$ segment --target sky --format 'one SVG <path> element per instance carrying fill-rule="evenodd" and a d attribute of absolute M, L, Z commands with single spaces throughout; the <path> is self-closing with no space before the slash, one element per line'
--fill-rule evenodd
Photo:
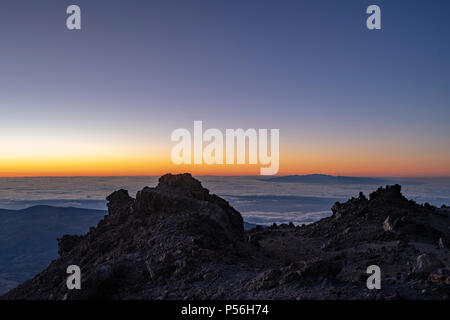
<path fill-rule="evenodd" d="M 302 174 L 317 173 L 360 176 L 450 176 L 450 40 L 450 1 L 316 0 L 312 1 L 262 0 L 121 1 L 51 0 L 32 1 L 2 0 L 0 6 L 0 176 L 158 175 L 168 172 L 191 172 L 198 175 L 250 175 L 259 173 L 260 165 L 174 165 L 170 159 L 172 131 L 178 128 L 193 130 L 193 120 L 202 120 L 204 128 L 280 128 L 280 174 Z M 69 31 L 66 27 L 66 8 L 72 4 L 80 5 L 82 13 L 82 31 Z M 373 3 L 381 7 L 382 30 L 366 29 L 366 8 Z"/>

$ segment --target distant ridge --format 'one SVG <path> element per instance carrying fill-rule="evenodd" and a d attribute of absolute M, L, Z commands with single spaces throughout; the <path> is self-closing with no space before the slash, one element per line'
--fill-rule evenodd
<path fill-rule="evenodd" d="M 97 224 L 107 212 L 106 210 L 84 209 L 73 207 L 57 207 L 45 205 L 37 205 L 25 209 L 17 210 L 0 209 L 0 294 L 4 293 L 42 270 L 54 259 L 58 257 L 58 248 L 56 239 L 68 233 L 79 234 L 86 233 L 90 227 Z"/>
<path fill-rule="evenodd" d="M 272 178 L 266 179 L 263 181 L 274 182 L 301 183 L 310 183 L 333 184 L 388 184 L 392 181 L 385 179 L 378 178 L 360 177 L 339 176 L 335 176 L 320 174 L 311 174 L 307 175 L 293 175 L 283 176 Z"/>

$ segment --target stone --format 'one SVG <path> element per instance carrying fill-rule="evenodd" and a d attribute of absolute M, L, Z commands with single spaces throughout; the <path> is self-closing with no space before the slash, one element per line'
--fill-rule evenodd
<path fill-rule="evenodd" d="M 413 268 L 412 272 L 415 273 L 429 273 L 437 269 L 438 268 L 442 267 L 442 262 L 433 255 L 430 253 L 425 253 L 420 255 L 416 258 L 416 262 Z"/>
<path fill-rule="evenodd" d="M 393 226 L 389 216 L 384 220 L 383 225 L 383 229 L 385 232 L 389 232 L 393 231 Z"/>
<path fill-rule="evenodd" d="M 444 249 L 445 247 L 445 245 L 442 237 L 440 237 L 438 243 L 438 248 L 440 249 Z"/>

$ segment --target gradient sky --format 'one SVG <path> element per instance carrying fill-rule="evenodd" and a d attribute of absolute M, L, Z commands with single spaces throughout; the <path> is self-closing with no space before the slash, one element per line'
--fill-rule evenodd
<path fill-rule="evenodd" d="M 389 176 L 450 176 L 450 18 L 450 1 L 355 0 L 267 1 L 242 0 L 142 1 L 43 0 L 39 1 L 2 0 L 0 6 L 0 176 L 73 175 L 148 175 L 186 171 L 198 174 L 258 174 L 260 166 L 174 166 L 170 160 L 170 133 L 177 128 L 193 129 L 193 120 L 202 120 L 205 128 L 280 128 L 280 174 L 324 173 L 346 175 Z M 68 31 L 65 26 L 65 9 L 71 4 L 80 5 L 82 12 L 82 31 Z M 382 11 L 382 31 L 370 31 L 365 27 L 367 5 L 378 4 Z"/>

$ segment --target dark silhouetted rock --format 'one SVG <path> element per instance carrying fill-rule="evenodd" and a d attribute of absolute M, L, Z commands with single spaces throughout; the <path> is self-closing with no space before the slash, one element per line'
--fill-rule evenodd
<path fill-rule="evenodd" d="M 212 194 L 189 174 L 175 175 L 168 174 L 160 178 L 157 187 L 145 187 L 132 199 L 124 189 L 108 195 L 108 215 L 84 236 L 65 235 L 58 240 L 60 257 L 35 277 L 7 293 L 1 299 L 249 299 L 402 299 L 440 299 L 448 297 L 448 276 L 449 262 L 447 249 L 435 249 L 438 243 L 449 243 L 448 214 L 431 206 L 423 206 L 407 199 L 401 193 L 401 187 L 396 185 L 378 189 L 367 198 L 362 194 L 343 203 L 334 203 L 332 216 L 302 227 L 286 224 L 258 227 L 244 231 L 242 216 L 224 200 Z M 366 289 L 367 267 L 374 264 L 380 266 L 383 276 L 382 289 L 376 292 Z M 68 290 L 66 286 L 66 268 L 70 265 L 79 265 L 82 272 L 82 290 Z"/>

